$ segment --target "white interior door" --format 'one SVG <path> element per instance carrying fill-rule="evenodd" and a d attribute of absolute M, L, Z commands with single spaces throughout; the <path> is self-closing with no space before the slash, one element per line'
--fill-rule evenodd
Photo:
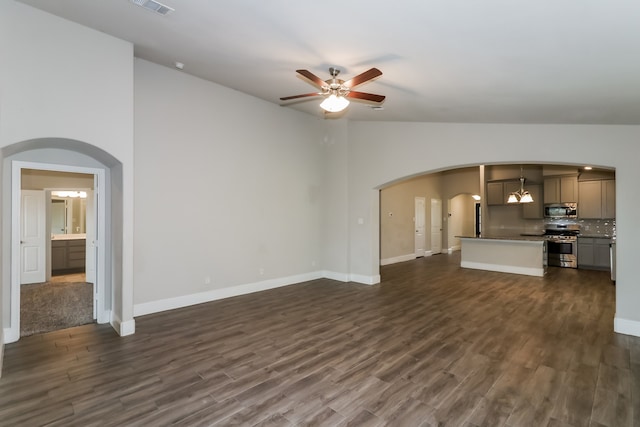
<path fill-rule="evenodd" d="M 438 254 L 442 252 L 442 200 L 438 199 L 431 199 L 431 250 L 432 254 Z"/>
<path fill-rule="evenodd" d="M 96 244 L 96 203 L 95 199 L 96 195 L 93 190 L 86 190 L 87 196 L 85 200 L 85 205 L 86 209 L 85 213 L 86 217 L 86 224 L 85 228 L 86 236 L 86 256 L 85 267 L 86 281 L 90 283 L 95 283 L 96 275 L 96 256 L 95 252 Z"/>
<path fill-rule="evenodd" d="M 415 197 L 415 212 L 414 216 L 415 234 L 415 257 L 423 257 L 425 254 L 425 207 L 426 203 L 424 197 Z"/>
<path fill-rule="evenodd" d="M 20 284 L 40 283 L 45 282 L 46 270 L 46 232 L 45 191 L 39 190 L 21 190 L 21 197 L 20 252 L 21 259 Z"/>

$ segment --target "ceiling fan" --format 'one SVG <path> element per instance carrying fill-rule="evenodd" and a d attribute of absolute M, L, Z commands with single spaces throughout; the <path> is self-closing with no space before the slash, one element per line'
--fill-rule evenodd
<path fill-rule="evenodd" d="M 337 78 L 341 70 L 331 67 L 329 71 L 331 78 L 324 81 L 314 74 L 307 70 L 295 70 L 311 84 L 319 88 L 321 92 L 315 92 L 279 98 L 283 101 L 308 97 L 322 96 L 326 98 L 320 105 L 325 111 L 332 112 L 340 112 L 350 104 L 348 98 L 380 104 L 385 100 L 385 96 L 375 94 L 360 92 L 352 90 L 355 87 L 370 81 L 382 75 L 382 72 L 376 68 L 372 68 L 346 81 Z"/>

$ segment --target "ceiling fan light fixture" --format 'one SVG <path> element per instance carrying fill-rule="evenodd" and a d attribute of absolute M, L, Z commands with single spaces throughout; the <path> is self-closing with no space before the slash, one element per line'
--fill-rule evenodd
<path fill-rule="evenodd" d="M 319 106 L 328 112 L 339 112 L 345 109 L 349 105 L 349 101 L 342 96 L 337 96 L 334 94 L 329 95 Z"/>

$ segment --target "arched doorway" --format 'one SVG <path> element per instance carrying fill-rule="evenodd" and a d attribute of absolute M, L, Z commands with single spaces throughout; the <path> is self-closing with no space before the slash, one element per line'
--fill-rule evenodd
<path fill-rule="evenodd" d="M 3 294 L 10 297 L 3 300 L 5 342 L 18 341 L 20 334 L 20 236 L 20 173 L 23 168 L 27 168 L 69 172 L 88 173 L 94 175 L 96 188 L 98 192 L 96 213 L 97 255 L 96 259 L 97 319 L 98 323 L 112 322 L 114 302 L 111 295 L 122 294 L 122 278 L 115 273 L 122 270 L 122 236 L 115 231 L 121 228 L 122 213 L 117 211 L 122 207 L 121 192 L 116 190 L 122 186 L 122 164 L 114 157 L 105 151 L 86 143 L 74 140 L 51 138 L 43 138 L 13 144 L 2 149 L 3 165 L 3 180 L 2 189 L 4 202 L 2 207 L 3 225 L 3 254 L 11 254 L 10 263 L 7 256 L 3 257 L 3 265 L 9 267 L 3 270 Z M 9 327 L 7 328 L 7 313 L 9 313 Z"/>

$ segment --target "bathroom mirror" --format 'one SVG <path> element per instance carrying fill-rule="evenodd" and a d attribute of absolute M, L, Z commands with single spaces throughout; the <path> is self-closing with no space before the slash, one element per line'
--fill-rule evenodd
<path fill-rule="evenodd" d="M 78 234 L 82 234 L 86 233 L 86 199 L 82 198 L 70 198 L 52 197 L 51 202 L 51 235 Z"/>

